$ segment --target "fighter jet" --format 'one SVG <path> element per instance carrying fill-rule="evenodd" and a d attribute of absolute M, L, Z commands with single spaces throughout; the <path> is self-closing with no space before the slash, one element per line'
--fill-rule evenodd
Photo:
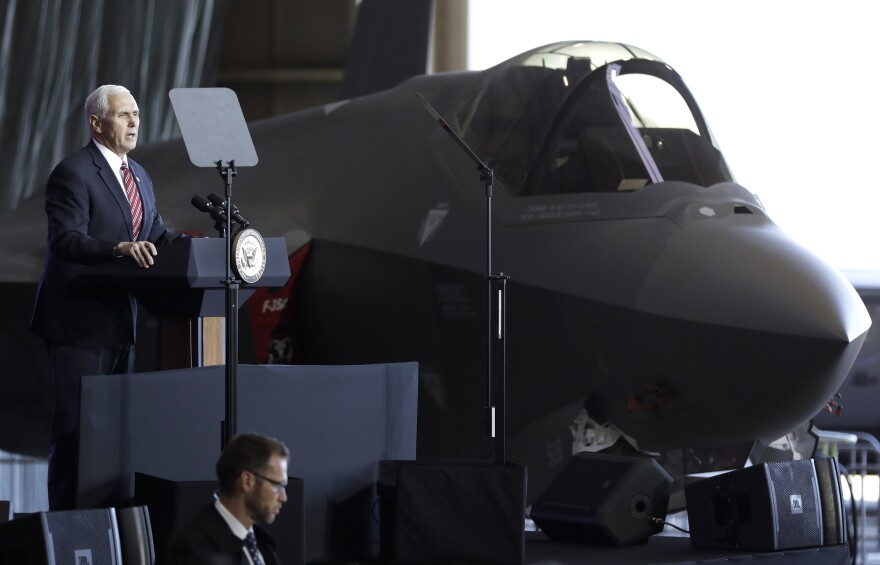
<path fill-rule="evenodd" d="M 782 436 L 819 413 L 841 386 L 870 328 L 870 316 L 848 280 L 778 228 L 758 198 L 735 180 L 692 95 L 672 66 L 642 49 L 622 44 L 586 41 L 558 43 L 531 50 L 487 70 L 416 76 L 391 90 L 249 124 L 260 164 L 237 172 L 232 200 L 260 233 L 310 243 L 306 249 L 290 242 L 289 253 L 308 253 L 289 296 L 289 335 L 298 340 L 302 363 L 322 364 L 418 361 L 420 369 L 418 453 L 424 459 L 486 459 L 493 445 L 485 433 L 487 193 L 471 158 L 442 125 L 447 124 L 494 172 L 491 231 L 494 268 L 507 276 L 506 361 L 508 458 L 534 469 L 558 469 L 572 451 L 578 424 L 584 420 L 645 452 L 730 445 Z M 167 224 L 177 228 L 209 230 L 210 220 L 188 205 L 192 196 L 222 187 L 215 171 L 193 167 L 180 140 L 143 146 L 136 157 L 152 175 Z M 424 97 L 442 118 L 442 124 L 423 106 Z M 743 124 L 759 132 L 763 124 Z M 596 434 L 578 440 L 589 445 Z"/>
<path fill-rule="evenodd" d="M 387 91 L 250 125 L 261 164 L 238 175 L 235 200 L 259 229 L 277 235 L 301 229 L 312 243 L 292 298 L 305 363 L 358 363 L 411 360 L 420 362 L 419 455 L 430 458 L 481 457 L 488 448 L 484 430 L 485 328 L 486 193 L 471 159 L 421 103 L 420 94 L 494 173 L 492 240 L 495 267 L 508 276 L 506 383 L 511 457 L 547 465 L 569 450 L 558 442 L 583 407 L 592 422 L 612 426 L 640 450 L 659 452 L 685 446 L 723 445 L 786 434 L 820 411 L 841 386 L 871 324 L 865 306 L 846 279 L 780 230 L 754 194 L 736 183 L 696 103 L 680 76 L 663 60 L 633 46 L 599 42 L 565 42 L 537 48 L 484 71 L 418 76 Z M 141 155 L 167 203 L 170 193 L 187 199 L 206 173 L 186 165 L 179 142 L 147 147 Z"/>

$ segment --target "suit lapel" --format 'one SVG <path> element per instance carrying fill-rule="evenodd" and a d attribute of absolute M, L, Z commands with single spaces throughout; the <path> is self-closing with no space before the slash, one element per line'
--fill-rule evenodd
<path fill-rule="evenodd" d="M 277 565 L 278 561 L 277 556 L 277 551 L 274 539 L 268 532 L 258 525 L 254 525 L 254 530 L 260 552 L 262 553 L 264 559 L 265 565 Z"/>
<path fill-rule="evenodd" d="M 244 553 L 244 542 L 233 534 L 228 525 L 211 502 L 207 507 L 203 507 L 201 511 L 206 516 L 202 523 L 206 532 L 223 554 L 230 556 L 235 555 L 239 556 L 242 564 L 247 563 Z"/>
<path fill-rule="evenodd" d="M 126 223 L 129 239 L 130 241 L 132 237 L 132 220 L 130 206 L 121 188 L 115 172 L 112 170 L 107 161 L 91 140 L 87 146 L 91 155 L 99 176 L 104 183 L 112 198 L 116 201 L 123 218 Z"/>

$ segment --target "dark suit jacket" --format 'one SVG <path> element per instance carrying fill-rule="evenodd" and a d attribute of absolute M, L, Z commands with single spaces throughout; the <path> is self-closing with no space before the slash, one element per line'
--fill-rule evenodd
<path fill-rule="evenodd" d="M 237 538 L 212 503 L 202 507 L 190 523 L 175 533 L 163 552 L 156 561 L 156 565 L 246 565 L 248 562 L 243 553 L 243 541 Z M 266 565 L 279 565 L 274 539 L 268 532 L 258 526 L 253 527 L 258 546 Z"/>
<path fill-rule="evenodd" d="M 81 265 L 105 261 L 131 261 L 128 257 L 117 259 L 112 256 L 113 247 L 120 241 L 132 241 L 132 222 L 130 208 L 116 175 L 94 143 L 90 141 L 87 146 L 60 162 L 50 176 L 46 190 L 46 212 L 48 220 L 48 240 L 44 270 L 39 283 L 31 325 L 32 332 L 50 340 L 83 347 L 100 348 L 135 343 L 136 301 L 126 290 L 91 289 L 80 287 L 74 280 Z M 167 231 L 157 208 L 152 182 L 143 167 L 128 158 L 129 166 L 140 192 L 144 210 L 144 220 L 139 240 L 148 240 L 158 245 L 166 244 L 180 236 Z"/>

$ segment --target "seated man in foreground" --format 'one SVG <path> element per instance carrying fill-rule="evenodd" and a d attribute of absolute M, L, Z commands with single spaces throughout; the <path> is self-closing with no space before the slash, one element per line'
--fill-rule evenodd
<path fill-rule="evenodd" d="M 157 561 L 157 565 L 279 565 L 274 539 L 258 524 L 272 524 L 286 500 L 287 470 L 290 453 L 287 447 L 277 440 L 256 434 L 240 434 L 227 444 L 215 466 L 220 488 L 215 501 L 200 509 L 192 521 L 174 534 L 164 553 Z"/>

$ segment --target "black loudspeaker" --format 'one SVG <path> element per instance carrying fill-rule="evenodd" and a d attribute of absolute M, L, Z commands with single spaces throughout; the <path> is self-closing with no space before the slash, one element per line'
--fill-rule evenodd
<path fill-rule="evenodd" d="M 153 525 L 152 530 L 156 557 L 160 557 L 173 532 L 188 523 L 201 507 L 214 500 L 214 493 L 218 487 L 216 481 L 173 481 L 141 473 L 135 473 L 135 503 L 149 507 L 149 515 Z M 305 564 L 305 541 L 303 495 L 303 480 L 298 478 L 288 478 L 287 501 L 273 523 L 265 528 L 274 537 L 279 558 L 284 564 L 299 565 Z"/>
<path fill-rule="evenodd" d="M 27 515 L 0 525 L 0 563 L 38 565 L 73 563 L 80 565 L 90 565 L 101 564 L 120 565 L 122 561 L 115 510 L 107 509 L 44 512 Z"/>
<path fill-rule="evenodd" d="M 665 519 L 673 479 L 654 459 L 618 456 L 583 452 L 574 455 L 532 507 L 531 518 L 550 539 L 616 546 L 645 542 L 652 535 L 662 530 L 662 525 L 655 522 L 651 518 Z"/>
<path fill-rule="evenodd" d="M 527 471 L 525 467 L 513 465 L 496 466 L 460 463 L 438 463 L 407 461 L 380 461 L 378 488 L 380 504 L 380 536 L 381 556 L 384 561 L 423 562 L 469 562 L 519 564 L 524 562 L 524 518 Z"/>
<path fill-rule="evenodd" d="M 846 542 L 846 519 L 840 487 L 840 473 L 836 459 L 815 459 L 761 464 L 694 482 L 685 486 L 691 542 L 694 547 L 714 548 L 719 547 L 771 551 L 842 544 Z"/>

